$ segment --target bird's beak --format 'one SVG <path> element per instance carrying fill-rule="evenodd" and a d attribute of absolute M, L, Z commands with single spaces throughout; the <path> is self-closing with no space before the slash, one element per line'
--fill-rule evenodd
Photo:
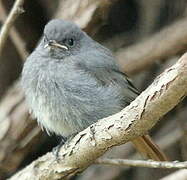
<path fill-rule="evenodd" d="M 68 47 L 64 45 L 57 43 L 56 41 L 50 40 L 44 47 L 44 48 L 51 47 L 57 47 L 61 49 L 68 50 Z"/>

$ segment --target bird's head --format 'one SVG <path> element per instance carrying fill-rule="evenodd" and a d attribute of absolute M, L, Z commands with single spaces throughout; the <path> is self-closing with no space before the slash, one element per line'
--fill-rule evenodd
<path fill-rule="evenodd" d="M 89 38 L 77 25 L 69 21 L 65 21 L 60 19 L 54 19 L 56 20 L 52 20 L 45 26 L 43 36 L 42 42 L 40 44 L 40 48 L 42 48 L 45 55 L 48 55 L 54 58 L 60 59 L 65 57 L 67 56 L 74 55 L 82 50 L 80 49 L 85 47 L 82 46 L 85 45 L 85 41 L 87 42 Z"/>

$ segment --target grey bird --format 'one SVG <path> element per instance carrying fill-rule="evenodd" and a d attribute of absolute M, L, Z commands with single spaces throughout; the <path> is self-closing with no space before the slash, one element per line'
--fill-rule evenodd
<path fill-rule="evenodd" d="M 52 132 L 63 137 L 68 137 L 83 130 L 98 120 L 118 112 L 128 105 L 137 97 L 139 93 L 128 78 L 119 68 L 110 50 L 104 47 L 92 39 L 76 25 L 73 22 L 57 19 L 51 21 L 45 26 L 42 39 L 36 48 L 27 59 L 24 65 L 22 75 L 22 86 L 26 96 L 26 99 L 34 115 L 41 126 L 46 129 L 47 132 Z M 153 142 L 147 134 L 134 140 L 133 142 L 139 151 L 151 158 L 157 160 L 166 160 L 164 153 Z"/>

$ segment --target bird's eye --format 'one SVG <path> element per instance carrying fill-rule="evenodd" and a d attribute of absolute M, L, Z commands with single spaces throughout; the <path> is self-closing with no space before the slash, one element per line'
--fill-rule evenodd
<path fill-rule="evenodd" d="M 73 46 L 74 45 L 74 41 L 71 37 L 71 39 L 67 39 L 67 43 L 69 46 Z"/>

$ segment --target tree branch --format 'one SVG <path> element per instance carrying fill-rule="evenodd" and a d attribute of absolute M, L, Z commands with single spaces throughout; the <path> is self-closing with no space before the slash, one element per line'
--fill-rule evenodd
<path fill-rule="evenodd" d="M 8 17 L 7 18 L 7 19 L 2 27 L 1 31 L 0 32 L 0 55 L 1 55 L 4 45 L 8 36 L 10 30 L 14 22 L 19 15 L 20 14 L 24 12 L 23 8 L 22 7 L 22 6 L 24 2 L 24 0 L 16 0 L 16 2 L 15 2 L 13 7 Z"/>
<path fill-rule="evenodd" d="M 155 34 L 151 37 L 143 41 L 124 49 L 124 48 L 118 51 L 117 51 L 116 55 L 119 63 L 121 65 L 121 69 L 125 71 L 128 74 L 134 74 L 139 72 L 147 68 L 155 62 L 169 57 L 187 49 L 187 31 L 185 28 L 187 25 L 186 16 L 185 18 L 173 24 L 168 26 L 159 32 Z"/>
<path fill-rule="evenodd" d="M 175 161 L 171 162 L 162 162 L 150 160 L 136 160 L 120 159 L 114 159 L 102 158 L 104 159 L 99 159 L 94 162 L 97 164 L 109 165 L 122 166 L 128 166 L 139 167 L 156 168 L 165 168 L 169 169 L 173 168 L 178 169 L 187 168 L 187 161 L 183 162 L 179 162 Z"/>
<path fill-rule="evenodd" d="M 156 124 L 160 118 L 179 103 L 182 98 L 186 96 L 187 92 L 187 54 L 183 55 L 177 63 L 173 66 L 164 71 L 161 75 L 157 77 L 153 83 L 143 92 L 128 106 L 118 113 L 107 118 L 100 120 L 75 136 L 70 143 L 62 147 L 59 154 L 60 155 L 58 163 L 52 153 L 48 153 L 35 161 L 12 177 L 11 179 L 21 179 L 23 180 L 29 177 L 29 179 L 53 179 L 64 178 L 70 175 L 73 175 L 83 170 L 93 163 L 99 157 L 103 154 L 110 148 L 113 146 L 125 143 L 136 137 L 144 134 Z"/>

